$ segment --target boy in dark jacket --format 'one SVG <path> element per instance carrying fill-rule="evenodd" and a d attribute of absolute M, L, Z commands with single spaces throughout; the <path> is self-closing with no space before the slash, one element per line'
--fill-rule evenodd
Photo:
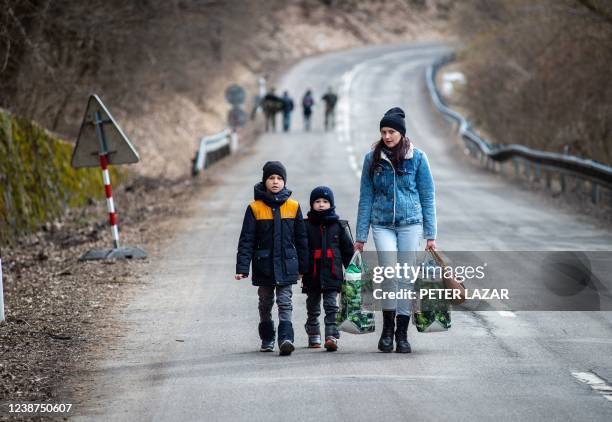
<path fill-rule="evenodd" d="M 294 334 L 291 320 L 292 314 L 292 286 L 308 269 L 308 241 L 305 231 L 305 225 L 298 201 L 289 198 L 292 192 L 285 187 L 286 179 L 286 170 L 280 162 L 266 162 L 263 168 L 263 180 L 254 187 L 254 201 L 247 207 L 240 236 L 237 255 L 236 280 L 248 277 L 250 264 L 252 263 L 252 284 L 258 287 L 260 320 L 259 327 L 259 334 L 262 341 L 260 351 L 265 352 L 273 352 L 275 339 L 275 328 L 271 313 L 276 293 L 279 319 L 278 330 L 278 342 L 280 355 L 290 355 L 294 349 Z"/>
<path fill-rule="evenodd" d="M 325 313 L 325 348 L 329 351 L 337 351 L 339 334 L 336 324 L 336 317 L 338 310 L 337 295 L 341 290 L 343 278 L 343 267 L 348 266 L 353 255 L 354 251 L 352 239 L 347 231 L 348 223 L 336 216 L 333 192 L 328 187 L 320 186 L 313 190 L 310 197 L 310 203 L 311 209 L 308 213 L 306 229 L 308 235 L 309 257 L 309 265 L 308 272 L 304 275 L 302 292 L 307 294 L 307 320 L 305 327 L 308 336 L 310 348 L 321 348 L 321 336 L 318 318 L 321 312 L 320 305 L 322 296 Z"/>

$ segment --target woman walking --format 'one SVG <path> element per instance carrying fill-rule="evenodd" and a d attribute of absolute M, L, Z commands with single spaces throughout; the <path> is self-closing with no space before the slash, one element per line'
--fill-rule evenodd
<path fill-rule="evenodd" d="M 402 109 L 395 107 L 386 112 L 380 122 L 381 139 L 375 143 L 372 150 L 365 156 L 362 169 L 355 249 L 362 251 L 367 240 L 370 224 L 372 227 L 373 237 L 378 256 L 378 265 L 394 267 L 397 262 L 415 266 L 417 253 L 422 238 L 426 239 L 426 250 L 435 249 L 436 227 L 435 192 L 434 184 L 426 154 L 414 147 L 406 135 L 405 115 Z M 389 299 L 385 292 L 395 292 L 413 289 L 413 280 L 403 278 L 397 279 L 393 278 L 384 280 L 382 287 L 383 291 L 382 307 L 383 311 L 383 327 L 378 347 L 381 352 L 392 352 L 395 334 L 396 352 L 410 353 L 411 349 L 407 336 L 411 310 L 411 301 L 407 299 Z"/>

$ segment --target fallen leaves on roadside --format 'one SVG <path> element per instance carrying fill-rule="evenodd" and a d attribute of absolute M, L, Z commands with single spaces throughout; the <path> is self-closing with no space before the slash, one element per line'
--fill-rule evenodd
<path fill-rule="evenodd" d="M 32 402 L 43 403 L 56 400 L 59 388 L 65 394 L 67 385 L 74 381 L 73 376 L 91 363 L 93 350 L 103 351 L 108 344 L 121 335 L 118 331 L 113 312 L 123 305 L 133 290 L 146 283 L 141 276 L 152 260 L 118 261 L 77 261 L 80 255 L 93 248 L 109 248 L 113 242 L 107 224 L 106 203 L 101 201 L 85 208 L 68 210 L 62 220 L 45 224 L 38 232 L 23 236 L 12 245 L 1 250 L 4 278 L 6 321 L 0 325 L 0 402 Z M 136 178 L 115 191 L 122 240 L 125 244 L 142 246 L 145 250 L 155 250 L 157 245 L 168 239 L 180 218 L 187 213 L 186 204 L 203 182 L 203 178 L 173 181 Z M 182 198 L 179 202 L 170 194 L 175 194 Z M 78 388 L 81 393 L 88 388 Z"/>

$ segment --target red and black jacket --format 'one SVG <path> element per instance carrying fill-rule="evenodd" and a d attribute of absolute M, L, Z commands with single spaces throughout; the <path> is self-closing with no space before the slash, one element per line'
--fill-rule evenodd
<path fill-rule="evenodd" d="M 329 223 L 318 224 L 306 219 L 306 231 L 308 236 L 309 254 L 309 261 L 308 272 L 304 275 L 302 293 L 328 291 L 340 291 L 343 278 L 343 268 L 349 264 L 354 252 L 353 243 L 347 229 L 349 223 L 341 219 Z"/>

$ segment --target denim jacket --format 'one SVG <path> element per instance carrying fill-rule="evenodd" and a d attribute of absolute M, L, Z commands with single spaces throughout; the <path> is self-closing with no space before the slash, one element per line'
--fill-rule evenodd
<path fill-rule="evenodd" d="M 423 238 L 428 239 L 435 239 L 437 230 L 435 202 L 435 188 L 426 154 L 417 148 L 412 148 L 401 164 L 399 175 L 395 172 L 391 162 L 383 152 L 381 156 L 381 160 L 371 176 L 369 170 L 373 157 L 373 150 L 365 156 L 362 169 L 357 222 L 357 241 L 363 242 L 367 241 L 370 224 L 387 227 L 421 223 L 423 227 Z"/>

